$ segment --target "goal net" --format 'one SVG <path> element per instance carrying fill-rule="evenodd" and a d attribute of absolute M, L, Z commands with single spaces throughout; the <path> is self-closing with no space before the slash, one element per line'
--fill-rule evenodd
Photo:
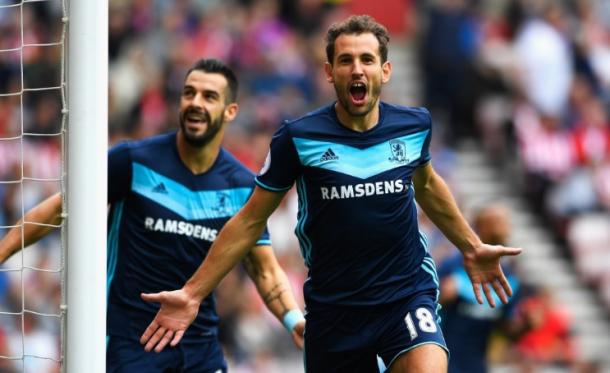
<path fill-rule="evenodd" d="M 24 228 L 33 225 L 46 226 L 52 233 L 30 247 L 15 254 L 0 266 L 0 372 L 51 372 L 70 371 L 104 371 L 105 297 L 105 222 L 106 82 L 106 42 L 102 41 L 101 46 L 85 46 L 104 39 L 107 34 L 107 2 L 81 1 L 71 9 L 67 0 L 0 0 L 0 201 L 0 239 L 11 229 L 19 231 L 23 240 Z M 26 212 L 49 196 L 59 192 L 62 196 L 63 223 L 55 226 L 24 217 Z M 92 110 L 90 104 L 83 104 L 83 100 L 94 100 L 99 107 Z M 79 91 L 80 98 L 71 98 L 70 87 Z M 85 69 L 96 77 L 85 82 Z M 96 175 L 84 169 L 82 162 L 95 169 Z M 72 47 L 69 42 L 75 32 L 78 36 Z M 92 182 L 103 183 L 102 187 L 89 187 Z M 85 224 L 98 224 L 94 231 Z M 85 118 L 83 112 L 88 112 L 94 119 Z M 89 42 L 78 39 L 89 35 Z M 75 59 L 75 53 L 81 53 L 83 57 Z M 90 58 L 96 58 L 100 62 L 91 62 Z M 88 200 L 89 204 L 82 204 L 83 198 Z M 101 253 L 91 255 L 93 249 Z M 70 23 L 70 12 L 75 19 Z M 92 215 L 85 218 L 86 210 Z M 82 123 L 73 123 L 74 118 Z"/>

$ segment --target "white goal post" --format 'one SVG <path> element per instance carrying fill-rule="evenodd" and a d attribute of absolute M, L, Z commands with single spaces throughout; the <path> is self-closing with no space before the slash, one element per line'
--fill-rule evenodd
<path fill-rule="evenodd" d="M 106 244 L 107 189 L 108 103 L 108 0 L 73 0 L 68 3 L 67 69 L 68 73 L 68 140 L 66 204 L 67 208 L 66 299 L 65 360 L 62 365 L 63 372 L 105 372 L 106 337 Z"/>

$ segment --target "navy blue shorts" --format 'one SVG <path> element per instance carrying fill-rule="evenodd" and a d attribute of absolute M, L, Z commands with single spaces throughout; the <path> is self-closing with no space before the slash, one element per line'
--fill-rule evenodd
<path fill-rule="evenodd" d="M 167 347 L 160 353 L 145 351 L 143 346 L 137 341 L 125 338 L 111 336 L 108 341 L 106 362 L 108 373 L 176 373 L 180 372 L 207 373 L 227 373 L 227 365 L 224 359 L 220 344 L 217 340 L 208 341 L 197 343 L 180 343 L 175 347 Z"/>
<path fill-rule="evenodd" d="M 436 344 L 448 351 L 439 324 L 437 296 L 438 282 L 434 269 L 426 271 L 422 269 L 413 277 L 418 289 L 424 289 L 403 300 L 389 304 L 367 307 L 335 307 L 329 310 L 308 312 L 306 316 L 305 345 L 305 367 L 307 373 L 353 373 L 360 372 L 364 373 L 379 372 L 385 364 L 387 368 L 400 355 L 422 344 Z M 379 357 L 384 363 L 378 362 Z"/>

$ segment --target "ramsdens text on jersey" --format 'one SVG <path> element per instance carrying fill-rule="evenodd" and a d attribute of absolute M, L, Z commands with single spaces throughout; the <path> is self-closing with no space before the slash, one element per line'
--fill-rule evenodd
<path fill-rule="evenodd" d="M 367 183 L 361 183 L 353 185 L 344 185 L 338 186 L 320 187 L 322 199 L 326 200 L 355 198 L 359 198 L 367 196 L 401 193 L 406 190 L 408 186 L 406 184 L 401 178 L 396 180 L 382 181 Z"/>
<path fill-rule="evenodd" d="M 196 238 L 212 242 L 214 241 L 217 235 L 218 231 L 214 229 L 200 225 L 187 222 L 161 218 L 155 219 L 151 217 L 147 217 L 144 222 L 145 228 L 152 231 L 178 234 Z"/>

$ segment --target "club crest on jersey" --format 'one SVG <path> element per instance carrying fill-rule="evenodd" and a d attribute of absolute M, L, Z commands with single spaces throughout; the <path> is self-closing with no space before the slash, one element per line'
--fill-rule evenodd
<path fill-rule="evenodd" d="M 388 158 L 389 161 L 399 163 L 408 163 L 409 159 L 406 156 L 406 146 L 404 142 L 400 140 L 389 140 L 389 144 L 392 156 Z"/>
<path fill-rule="evenodd" d="M 217 205 L 211 208 L 214 210 L 214 211 L 222 215 L 224 215 L 228 213 L 228 208 L 227 203 L 228 205 L 229 194 L 224 192 L 218 192 L 216 195 L 217 201 Z"/>

